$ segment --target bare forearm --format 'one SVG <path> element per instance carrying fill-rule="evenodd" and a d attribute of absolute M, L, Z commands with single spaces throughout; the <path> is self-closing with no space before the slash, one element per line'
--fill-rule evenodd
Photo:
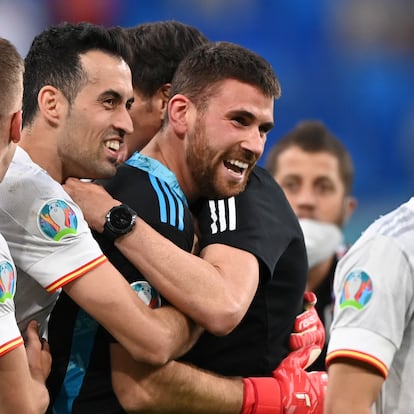
<path fill-rule="evenodd" d="M 243 386 L 241 380 L 224 378 L 216 376 L 210 373 L 206 373 L 189 366 L 172 361 L 163 372 L 157 372 L 156 381 L 153 381 L 151 390 L 156 402 L 149 412 L 155 413 L 164 413 L 167 411 L 173 414 L 190 413 L 205 414 L 203 413 L 230 414 L 239 414 L 241 409 L 243 400 Z M 173 383 L 172 378 L 174 378 L 175 384 Z"/>
<path fill-rule="evenodd" d="M 324 414 L 350 414 L 348 413 L 356 414 L 372 414 L 372 410 L 368 407 L 361 406 L 357 403 L 351 403 L 348 401 L 342 402 L 338 399 L 333 405 L 331 404 L 327 405 Z"/>
<path fill-rule="evenodd" d="M 141 272 L 155 288 L 175 306 L 199 323 L 203 325 L 214 319 L 213 311 L 218 313 L 223 303 L 229 303 L 223 299 L 223 289 L 219 289 L 217 271 L 212 265 L 196 256 L 183 250 L 159 234 L 142 220 L 139 219 L 134 231 L 116 241 L 116 246 Z M 213 291 L 217 293 L 213 295 L 204 293 Z M 139 254 L 137 254 L 137 246 L 139 246 Z"/>
<path fill-rule="evenodd" d="M 142 220 L 138 220 L 135 228 L 132 232 L 116 241 L 116 246 L 146 277 L 155 288 L 175 306 L 213 334 L 222 335 L 229 333 L 240 321 L 247 309 L 257 288 L 258 272 L 258 266 L 256 258 L 248 253 L 226 246 L 221 246 L 222 251 L 221 256 L 215 253 L 214 257 L 206 256 L 202 258 L 196 256 L 183 250 L 162 236 Z M 228 256 L 231 248 L 231 254 L 237 255 L 248 263 L 240 273 Z M 139 245 L 139 254 L 136 253 Z"/>
<path fill-rule="evenodd" d="M 40 414 L 45 412 L 49 402 L 49 395 L 45 385 L 45 377 L 33 379 L 29 367 L 24 347 L 22 345 L 0 358 L 0 413 L 15 414 Z"/>
<path fill-rule="evenodd" d="M 194 345 L 197 341 L 204 329 L 195 323 L 175 308 L 169 306 L 153 310 L 160 315 L 160 319 L 165 323 L 165 326 L 169 333 L 170 337 L 168 340 L 164 341 L 167 345 L 168 349 L 167 351 L 170 356 L 168 360 L 176 359 L 188 352 Z"/>
<path fill-rule="evenodd" d="M 49 403 L 49 395 L 45 385 L 33 381 L 26 389 L 22 384 L 22 378 L 20 377 L 18 381 L 14 382 L 12 381 L 2 387 L 3 390 L 0 394 L 0 413 L 15 414 L 40 414 L 45 413 Z"/>
<path fill-rule="evenodd" d="M 356 360 L 346 359 L 341 362 L 337 361 L 331 364 L 328 371 L 329 378 L 325 403 L 325 414 L 346 414 L 350 413 L 357 414 L 371 414 L 371 407 L 378 397 L 384 380 L 384 378 L 372 367 Z"/>
<path fill-rule="evenodd" d="M 45 384 L 38 381 L 34 381 L 33 383 L 32 398 L 32 407 L 35 407 L 37 413 L 44 413 L 46 410 L 49 404 L 50 399 L 48 390 L 45 385 Z"/>
<path fill-rule="evenodd" d="M 119 249 L 148 279 L 153 286 L 176 307 L 213 334 L 221 335 L 226 334 L 236 326 L 244 315 L 256 290 L 258 281 L 258 264 L 256 258 L 246 252 L 239 252 L 244 261 L 225 251 L 222 257 L 215 256 L 218 260 L 203 260 L 184 251 L 162 236 L 139 218 L 132 232 L 118 239 L 115 244 Z M 121 204 L 99 186 L 91 183 L 84 183 L 69 178 L 64 187 L 80 206 L 90 227 L 99 232 L 103 231 L 106 213 L 114 206 Z"/>
<path fill-rule="evenodd" d="M 163 365 L 169 360 L 175 358 L 188 350 L 194 343 L 200 331 L 191 320 L 174 308 L 167 307 L 154 310 L 145 305 L 122 276 L 116 272 L 110 263 L 106 262 L 87 274 L 75 280 L 64 287 L 67 294 L 74 300 L 99 323 L 107 329 L 131 354 L 134 359 L 155 365 Z"/>
<path fill-rule="evenodd" d="M 205 414 L 209 413 L 224 414 L 236 414 L 240 413 L 243 400 L 243 385 L 241 380 L 220 377 L 200 370 L 191 366 L 172 361 L 165 366 L 159 369 L 142 364 L 135 365 L 134 372 L 129 372 L 130 363 L 126 371 L 113 368 L 113 374 L 112 379 L 115 392 L 123 408 L 128 412 L 142 412 L 154 414 L 163 413 L 177 414 L 188 413 Z"/>

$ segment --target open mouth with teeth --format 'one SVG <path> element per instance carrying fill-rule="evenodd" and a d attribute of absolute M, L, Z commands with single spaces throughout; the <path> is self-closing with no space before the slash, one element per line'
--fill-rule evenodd
<path fill-rule="evenodd" d="M 240 175 L 243 175 L 244 173 L 247 169 L 249 165 L 248 163 L 237 160 L 226 160 L 225 159 L 224 164 L 227 169 Z"/>
<path fill-rule="evenodd" d="M 120 141 L 118 140 L 109 140 L 104 142 L 105 146 L 105 147 L 115 153 L 119 152 L 121 145 Z"/>

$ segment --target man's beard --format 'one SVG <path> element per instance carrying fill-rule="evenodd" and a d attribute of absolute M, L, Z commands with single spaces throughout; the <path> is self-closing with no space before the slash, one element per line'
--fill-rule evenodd
<path fill-rule="evenodd" d="M 198 118 L 193 132 L 189 134 L 189 144 L 186 155 L 187 164 L 191 172 L 192 177 L 197 186 L 198 191 L 201 197 L 208 198 L 227 198 L 238 194 L 244 190 L 247 183 L 247 178 L 252 167 L 246 173 L 245 179 L 241 182 L 233 183 L 222 180 L 217 172 L 223 162 L 223 157 L 217 157 L 217 153 L 212 147 L 208 145 L 208 139 L 205 134 L 204 120 Z M 249 162 L 252 163 L 251 157 L 255 158 L 253 154 L 248 155 L 244 155 L 242 159 L 250 158 Z M 235 158 L 233 155 L 226 158 Z"/>

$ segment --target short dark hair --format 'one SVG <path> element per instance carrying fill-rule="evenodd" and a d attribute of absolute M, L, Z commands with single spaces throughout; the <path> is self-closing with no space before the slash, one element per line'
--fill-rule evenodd
<path fill-rule="evenodd" d="M 138 89 L 145 97 L 152 97 L 160 87 L 167 83 L 171 83 L 175 72 L 182 59 L 191 51 L 197 47 L 208 42 L 208 40 L 199 30 L 192 26 L 172 20 L 145 23 L 125 29 L 127 35 L 129 39 L 132 51 L 132 60 L 130 64 L 132 73 L 132 79 L 134 88 Z"/>
<path fill-rule="evenodd" d="M 339 166 L 339 174 L 344 185 L 346 194 L 351 194 L 354 177 L 354 168 L 351 156 L 346 148 L 343 144 L 321 121 L 313 120 L 306 120 L 299 123 L 290 131 L 279 139 L 269 151 L 266 160 L 266 169 L 274 176 L 277 172 L 279 155 L 289 148 L 295 146 L 300 147 L 303 151 L 311 153 L 324 152 L 332 154 L 338 160 Z"/>
<path fill-rule="evenodd" d="M 92 50 L 99 50 L 129 62 L 131 54 L 128 43 L 122 29 L 116 28 L 109 30 L 101 26 L 90 23 L 84 22 L 74 24 L 65 22 L 59 25 L 48 28 L 35 37 L 25 60 L 24 90 L 23 99 L 23 127 L 31 123 L 36 115 L 38 108 L 37 100 L 40 89 L 46 85 L 52 85 L 61 91 L 71 104 L 78 92 L 87 80 L 80 61 L 80 56 Z"/>
<path fill-rule="evenodd" d="M 16 96 L 20 96 L 22 86 L 23 60 L 16 48 L 9 40 L 0 37 L 0 87 L 2 102 L 0 109 L 0 119 L 11 111 L 16 102 Z"/>
<path fill-rule="evenodd" d="M 276 99 L 280 97 L 281 91 L 279 82 L 270 64 L 263 58 L 254 52 L 234 43 L 226 42 L 216 42 L 204 44 L 191 52 L 180 62 L 174 76 L 170 96 L 180 93 L 186 95 L 199 109 L 203 108 L 209 97 L 215 93 L 217 84 L 225 79 L 234 79 L 255 86 L 262 91 L 265 95 Z"/>

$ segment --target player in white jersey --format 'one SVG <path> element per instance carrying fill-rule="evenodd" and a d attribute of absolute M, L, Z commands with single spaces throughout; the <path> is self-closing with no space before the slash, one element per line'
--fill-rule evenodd
<path fill-rule="evenodd" d="M 335 313 L 328 350 L 327 361 L 329 368 L 326 413 L 340 414 L 345 413 L 408 414 L 414 411 L 414 396 L 412 389 L 414 378 L 414 209 L 414 197 L 407 202 L 373 223 L 340 261 L 335 276 Z"/>
<path fill-rule="evenodd" d="M 16 286 L 16 270 L 7 245 L 3 237 L 0 235 L 0 318 L 1 322 L 0 327 L 0 356 L 7 354 L 7 352 L 23 344 L 23 339 L 17 325 L 14 314 L 14 307 L 13 298 Z"/>
<path fill-rule="evenodd" d="M 158 365 L 185 352 L 192 345 L 200 330 L 186 317 L 171 307 L 153 311 L 144 305 L 121 275 L 108 261 L 96 244 L 80 211 L 62 188 L 61 183 L 70 176 L 97 178 L 109 177 L 116 173 L 117 160 L 122 158 L 124 136 L 132 131 L 132 123 L 128 111 L 133 100 L 131 73 L 127 62 L 129 58 L 128 47 L 121 32 L 86 23 L 66 24 L 47 29 L 36 36 L 25 59 L 22 130 L 20 143 L 0 190 L 0 231 L 8 243 L 20 277 L 16 295 L 17 318 L 22 328 L 28 320 L 35 318 L 45 328 L 48 314 L 61 288 L 87 312 L 106 328 L 137 359 Z M 133 228 L 133 214 L 129 226 L 124 233 Z"/>
<path fill-rule="evenodd" d="M 46 321 L 59 293 L 59 289 L 88 271 L 102 264 L 106 259 L 91 234 L 80 210 L 63 189 L 59 183 L 51 178 L 49 174 L 32 161 L 29 156 L 22 148 L 18 147 L 16 151 L 6 178 L 0 190 L 2 198 L 0 206 L 1 217 L 9 216 L 13 219 L 2 221 L 0 227 L 13 254 L 15 263 L 19 270 L 18 293 L 15 298 L 16 314 L 20 329 L 24 329 L 28 321 L 34 318 L 39 322 L 42 335 L 47 329 Z M 3 197 L 3 195 L 14 192 L 31 195 L 22 203 L 18 197 Z"/>
<path fill-rule="evenodd" d="M 26 353 L 23 338 L 18 328 L 15 316 L 14 296 L 16 289 L 16 269 L 4 238 L 0 234 L 0 412 L 10 414 L 32 413 L 37 414 L 45 412 L 49 399 L 48 392 L 45 385 L 45 381 L 50 371 L 51 359 L 48 344 L 40 341 L 36 321 L 30 322 L 26 334 Z M 15 47 L 6 39 L 0 37 L 0 89 L 3 100 L 0 110 L 0 182 L 4 178 L 16 145 L 20 138 L 21 122 L 21 103 L 23 87 L 22 77 L 23 73 L 23 62 Z"/>
<path fill-rule="evenodd" d="M 27 356 L 25 351 L 23 338 L 18 328 L 14 312 L 15 308 L 13 298 L 16 288 L 16 270 L 7 245 L 4 239 L 0 234 L 0 405 L 0 411 L 8 414 L 33 413 L 44 413 L 49 400 L 49 396 L 45 384 L 46 379 L 50 371 L 50 364 L 51 360 L 48 345 L 40 342 L 36 323 L 30 322 L 26 332 L 26 338 Z"/>

